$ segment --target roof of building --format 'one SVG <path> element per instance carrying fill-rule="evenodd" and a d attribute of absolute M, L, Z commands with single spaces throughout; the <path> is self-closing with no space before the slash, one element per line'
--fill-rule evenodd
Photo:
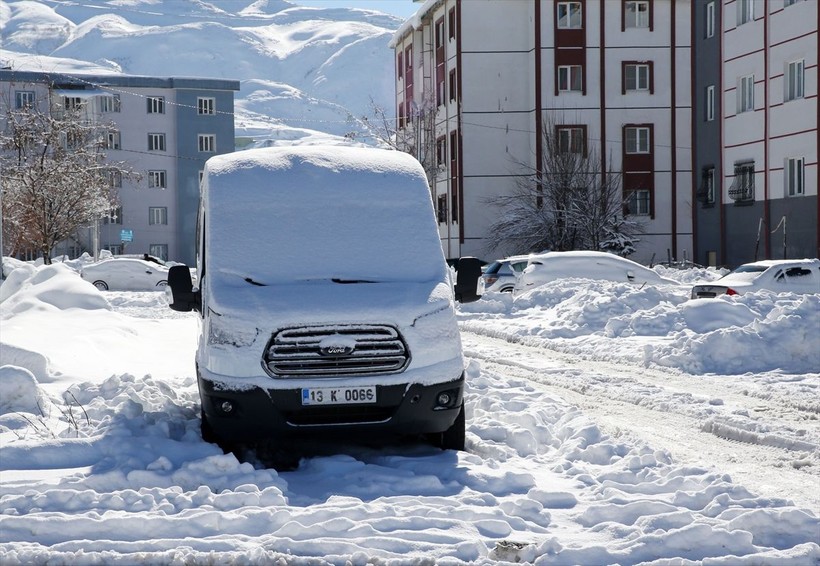
<path fill-rule="evenodd" d="M 0 81 L 11 82 L 24 82 L 47 83 L 57 88 L 72 88 L 102 86 L 109 86 L 139 88 L 230 90 L 236 91 L 240 90 L 240 81 L 229 79 L 189 77 L 160 77 L 118 74 L 91 74 L 33 71 L 22 71 L 7 69 L 0 69 Z"/>

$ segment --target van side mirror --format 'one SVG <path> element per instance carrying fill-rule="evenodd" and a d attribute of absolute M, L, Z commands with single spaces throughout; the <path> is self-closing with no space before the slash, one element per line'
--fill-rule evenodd
<path fill-rule="evenodd" d="M 201 311 L 201 292 L 193 290 L 193 284 L 189 267 L 182 265 L 175 265 L 170 268 L 168 275 L 168 285 L 171 289 L 172 301 L 169 306 L 173 310 L 183 312 L 189 312 L 193 310 Z"/>
<path fill-rule="evenodd" d="M 457 275 L 455 289 L 455 299 L 462 303 L 474 302 L 480 298 L 477 289 L 478 279 L 481 275 L 481 261 L 474 257 L 461 257 L 456 265 Z"/>

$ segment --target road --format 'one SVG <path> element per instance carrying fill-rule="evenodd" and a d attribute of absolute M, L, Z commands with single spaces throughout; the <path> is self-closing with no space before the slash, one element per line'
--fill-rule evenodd
<path fill-rule="evenodd" d="M 820 411 L 815 404 L 792 405 L 787 398 L 773 395 L 768 388 L 712 376 L 693 376 L 668 369 L 586 360 L 564 353 L 517 344 L 469 332 L 461 332 L 467 356 L 480 362 L 483 371 L 511 378 L 523 379 L 579 408 L 604 431 L 616 437 L 624 436 L 642 441 L 655 448 L 669 451 L 678 464 L 713 467 L 760 496 L 789 499 L 800 506 L 820 511 Z"/>

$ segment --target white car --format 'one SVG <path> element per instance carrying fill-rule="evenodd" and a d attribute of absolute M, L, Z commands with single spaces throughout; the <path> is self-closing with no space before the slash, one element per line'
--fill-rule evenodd
<path fill-rule="evenodd" d="M 495 261 L 486 266 L 479 281 L 479 295 L 489 292 L 512 292 L 517 278 L 527 265 L 529 256 L 523 255 L 509 257 Z"/>
<path fill-rule="evenodd" d="M 744 264 L 718 280 L 711 282 L 698 283 L 692 289 L 691 298 L 711 298 L 721 295 L 736 295 L 764 289 L 779 293 L 789 292 L 794 293 L 820 293 L 820 259 L 803 259 L 801 260 L 767 260 Z"/>
<path fill-rule="evenodd" d="M 113 258 L 82 266 L 80 274 L 82 278 L 90 282 L 101 291 L 109 290 L 124 291 L 139 291 L 164 290 L 168 280 L 168 267 L 140 259 L 122 258 Z"/>
<path fill-rule="evenodd" d="M 663 277 L 653 270 L 626 258 L 605 252 L 589 251 L 568 251 L 564 252 L 552 252 L 530 256 L 528 264 L 519 277 L 515 285 L 514 294 L 518 295 L 539 286 L 559 279 L 576 278 L 603 280 L 641 284 L 677 284 L 677 282 Z"/>

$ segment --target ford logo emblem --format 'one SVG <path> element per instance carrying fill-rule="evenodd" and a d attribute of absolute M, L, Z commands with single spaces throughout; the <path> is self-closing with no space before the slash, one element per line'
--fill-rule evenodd
<path fill-rule="evenodd" d="M 349 356 L 354 352 L 355 348 L 354 346 L 342 345 L 331 345 L 320 347 L 319 352 L 322 356 Z"/>

